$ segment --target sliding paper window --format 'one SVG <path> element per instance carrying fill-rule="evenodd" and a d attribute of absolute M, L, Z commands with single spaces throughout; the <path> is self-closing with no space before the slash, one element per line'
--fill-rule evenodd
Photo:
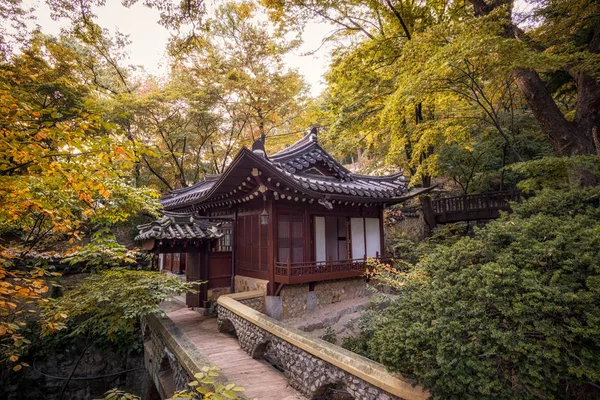
<path fill-rule="evenodd" d="M 381 239 L 380 220 L 377 218 L 351 218 L 351 239 L 352 257 L 356 259 L 359 258 L 370 257 L 374 258 L 381 254 Z"/>

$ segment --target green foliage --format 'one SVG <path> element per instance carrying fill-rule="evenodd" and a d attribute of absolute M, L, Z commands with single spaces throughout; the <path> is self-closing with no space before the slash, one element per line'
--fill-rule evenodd
<path fill-rule="evenodd" d="M 596 185 L 600 182 L 600 157 L 596 156 L 560 157 L 548 157 L 550 156 L 524 163 L 517 163 L 506 167 L 525 178 L 519 183 L 518 187 L 522 190 L 526 192 L 547 188 L 561 189 L 573 187 Z"/>
<path fill-rule="evenodd" d="M 62 260 L 71 264 L 82 264 L 91 269 L 106 268 L 117 267 L 136 263 L 137 252 L 133 250 L 128 249 L 124 246 L 118 243 L 115 238 L 110 237 L 99 237 L 82 247 L 77 249 L 72 250 L 68 256 Z"/>
<path fill-rule="evenodd" d="M 235 385 L 234 383 L 222 383 L 218 381 L 219 375 L 219 368 L 214 366 L 210 367 L 204 366 L 202 371 L 194 375 L 196 379 L 188 383 L 193 389 L 189 391 L 184 390 L 175 393 L 172 398 L 175 399 L 201 399 L 224 400 L 235 400 L 240 398 L 241 393 L 245 391 L 243 387 Z"/>
<path fill-rule="evenodd" d="M 323 333 L 320 337 L 321 339 L 333 344 L 336 344 L 338 339 L 337 340 L 337 335 L 335 331 L 332 326 L 328 325 L 329 326 L 326 326 Z"/>
<path fill-rule="evenodd" d="M 544 175 L 550 178 L 550 187 L 538 191 L 535 196 L 514 205 L 512 214 L 506 214 L 476 232 L 474 237 L 460 239 L 454 243 L 437 245 L 415 265 L 410 274 L 398 275 L 398 301 L 386 311 L 365 351 L 364 341 L 359 344 L 361 351 L 386 365 L 389 369 L 414 378 L 431 389 L 435 399 L 507 399 L 570 398 L 586 382 L 597 382 L 600 378 L 600 314 L 597 305 L 600 299 L 600 187 L 578 187 L 556 178 L 557 169 Z M 519 171 L 541 172 L 547 160 L 519 166 Z M 580 169 L 586 158 L 569 162 Z M 563 170 L 563 179 L 570 173 Z"/>
<path fill-rule="evenodd" d="M 64 326 L 68 327 L 66 334 L 70 336 L 84 335 L 93 338 L 102 338 L 109 341 L 117 340 L 120 336 L 134 332 L 138 319 L 150 314 L 162 313 L 159 304 L 167 300 L 174 294 L 182 294 L 188 292 L 193 284 L 184 282 L 174 276 L 168 276 L 156 272 L 113 269 L 94 273 L 73 289 L 65 292 L 62 297 L 55 299 L 50 299 L 44 306 L 42 318 L 44 324 L 42 333 L 47 334 L 58 328 Z"/>
<path fill-rule="evenodd" d="M 97 100 L 101 96 L 87 78 L 86 72 L 80 63 L 85 46 L 73 39 L 58 39 L 35 33 L 18 54 L 0 63 L 0 204 L 0 234 L 3 240 L 0 244 L 0 276 L 3 288 L 0 292 L 0 360 L 17 361 L 26 344 L 20 331 L 29 323 L 39 301 L 43 303 L 53 274 L 45 270 L 48 258 L 59 259 L 79 251 L 95 256 L 94 264 L 98 265 L 124 254 L 124 249 L 111 241 L 110 227 L 123 222 L 142 211 L 152 214 L 158 210 L 157 193 L 150 189 L 134 187 L 129 172 L 136 160 L 134 147 L 119 127 L 103 118 L 103 110 Z M 85 235 L 93 236 L 94 242 L 83 250 L 77 245 Z M 91 247 L 103 243 L 101 253 Z M 47 322 L 50 329 L 60 326 L 55 322 Z"/>
<path fill-rule="evenodd" d="M 115 388 L 106 392 L 102 398 L 96 400 L 142 400 L 141 397 L 125 392 L 116 388 Z"/>
<path fill-rule="evenodd" d="M 357 322 L 358 334 L 344 338 L 342 342 L 342 347 L 355 353 L 368 358 L 374 359 L 375 356 L 372 351 L 370 346 L 370 342 L 378 328 L 382 317 L 381 306 L 383 305 L 379 302 L 375 301 L 363 312 Z M 386 299 L 383 304 L 387 304 L 388 300 Z"/>

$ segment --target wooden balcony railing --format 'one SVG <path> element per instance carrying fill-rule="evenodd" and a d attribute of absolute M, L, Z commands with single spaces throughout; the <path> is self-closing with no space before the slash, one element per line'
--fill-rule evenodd
<path fill-rule="evenodd" d="M 443 223 L 484 219 L 499 218 L 499 210 L 510 210 L 509 202 L 519 200 L 519 193 L 515 192 L 494 192 L 482 194 L 451 197 L 436 199 L 431 202 L 432 207 L 435 217 L 437 223 Z"/>
<path fill-rule="evenodd" d="M 364 275 L 368 266 L 366 257 L 361 259 L 339 260 L 333 260 L 317 262 L 313 261 L 293 263 L 289 262 L 276 262 L 275 267 L 275 282 L 287 284 L 292 284 L 312 282 L 344 278 L 357 277 Z M 380 260 L 388 260 L 382 258 L 376 257 Z"/>

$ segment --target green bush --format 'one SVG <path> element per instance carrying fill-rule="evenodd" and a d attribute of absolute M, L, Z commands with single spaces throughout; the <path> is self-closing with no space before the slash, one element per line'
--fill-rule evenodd
<path fill-rule="evenodd" d="M 324 330 L 323 335 L 320 336 L 321 339 L 333 344 L 337 344 L 337 335 L 334 329 L 330 326 L 326 326 Z"/>
<path fill-rule="evenodd" d="M 542 189 L 534 196 L 513 207 L 514 212 L 488 224 L 471 238 L 462 238 L 455 243 L 438 245 L 416 265 L 410 279 L 405 279 L 399 287 L 399 299 L 384 314 L 367 346 L 366 354 L 385 364 L 389 369 L 413 378 L 432 390 L 433 399 L 508 399 L 575 398 L 578 390 L 588 382 L 600 383 L 600 187 L 583 187 L 562 179 L 554 169 L 552 189 Z M 562 177 L 574 175 L 565 169 Z"/>

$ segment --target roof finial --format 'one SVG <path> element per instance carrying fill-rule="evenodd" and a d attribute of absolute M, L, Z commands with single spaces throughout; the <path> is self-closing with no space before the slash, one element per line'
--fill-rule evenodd
<path fill-rule="evenodd" d="M 253 153 L 266 158 L 266 153 L 264 145 L 264 141 L 262 137 L 259 139 L 255 140 L 252 146 L 252 151 Z"/>
<path fill-rule="evenodd" d="M 315 142 L 317 142 L 318 128 L 315 126 L 311 128 L 310 131 L 309 135 L 311 140 Z"/>

